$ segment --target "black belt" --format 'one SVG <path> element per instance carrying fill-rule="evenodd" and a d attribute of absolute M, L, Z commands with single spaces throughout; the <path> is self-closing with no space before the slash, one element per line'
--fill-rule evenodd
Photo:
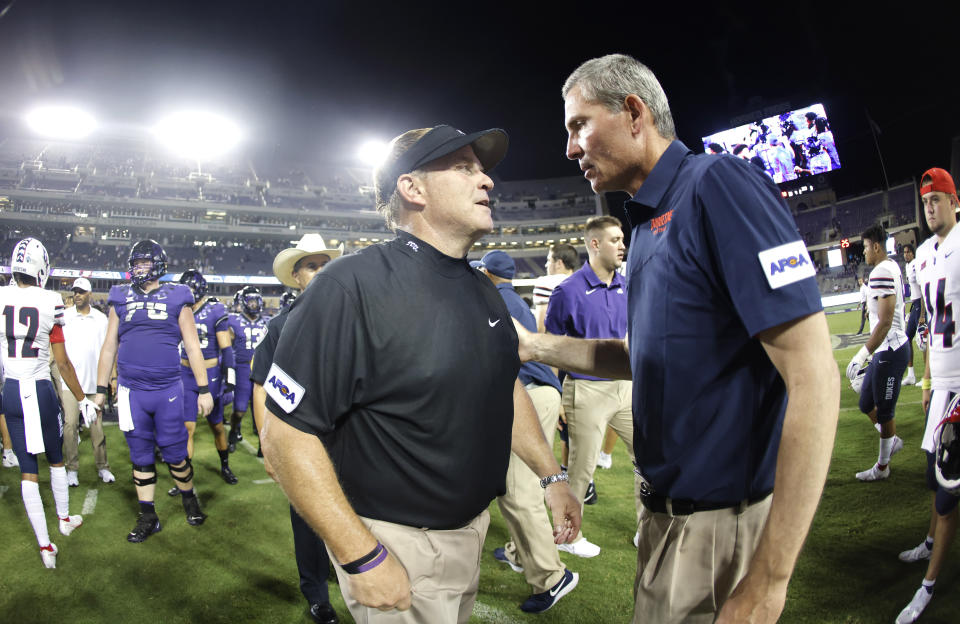
<path fill-rule="evenodd" d="M 689 515 L 697 512 L 731 508 L 736 509 L 736 513 L 742 513 L 747 507 L 764 500 L 773 492 L 770 490 L 755 497 L 736 502 L 704 502 L 681 499 L 671 499 L 667 497 L 655 494 L 641 494 L 641 501 L 645 508 L 654 513 L 669 513 L 673 515 Z"/>

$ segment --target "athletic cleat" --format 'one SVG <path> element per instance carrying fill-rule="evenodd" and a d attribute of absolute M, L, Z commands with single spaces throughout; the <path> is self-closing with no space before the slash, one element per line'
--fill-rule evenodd
<path fill-rule="evenodd" d="M 67 482 L 70 487 L 79 487 L 78 475 L 78 471 L 67 470 L 66 473 Z"/>
<path fill-rule="evenodd" d="M 58 552 L 56 545 L 51 542 L 48 546 L 39 548 L 42 561 L 45 567 L 49 569 L 56 569 L 56 559 Z"/>
<path fill-rule="evenodd" d="M 534 594 L 530 596 L 521 604 L 520 609 L 525 612 L 530 613 L 542 613 L 548 610 L 557 603 L 560 599 L 571 591 L 577 586 L 579 579 L 579 575 L 570 571 L 565 568 L 563 577 L 552 587 L 546 591 L 538 594 Z"/>
<path fill-rule="evenodd" d="M 139 513 L 136 524 L 134 528 L 127 536 L 127 541 L 133 543 L 140 543 L 146 540 L 150 535 L 160 532 L 162 528 L 158 517 L 154 514 L 149 514 Z"/>
<path fill-rule="evenodd" d="M 333 608 L 329 602 L 311 604 L 309 611 L 310 616 L 316 624 L 338 624 L 339 620 L 335 610 Z"/>
<path fill-rule="evenodd" d="M 236 476 L 231 470 L 228 465 L 223 465 L 220 474 L 224 481 L 228 484 L 233 485 L 237 484 L 239 480 Z"/>
<path fill-rule="evenodd" d="M 521 574 L 524 570 L 523 567 L 511 561 L 507 556 L 504 548 L 494 548 L 493 555 L 497 561 L 508 564 L 512 570 Z"/>
<path fill-rule="evenodd" d="M 228 452 L 232 453 L 236 451 L 236 447 L 240 440 L 242 440 L 242 434 L 240 430 L 239 426 L 232 426 L 228 434 Z"/>
<path fill-rule="evenodd" d="M 904 562 L 916 562 L 922 560 L 929 560 L 933 551 L 928 548 L 925 541 L 914 548 L 904 551 L 899 554 L 899 559 Z"/>
<path fill-rule="evenodd" d="M 18 460 L 14 452 L 10 449 L 5 449 L 3 453 L 2 466 L 6 468 L 14 468 L 19 466 Z"/>
<path fill-rule="evenodd" d="M 195 496 L 182 497 L 183 506 L 185 511 L 187 523 L 193 526 L 198 526 L 203 524 L 207 517 L 206 513 L 203 513 L 200 507 L 198 498 Z"/>
<path fill-rule="evenodd" d="M 876 464 L 868 470 L 856 473 L 856 478 L 861 481 L 868 482 L 876 481 L 886 479 L 890 476 L 890 470 L 889 466 L 882 470 L 880 470 Z"/>
<path fill-rule="evenodd" d="M 918 387 L 922 387 L 923 383 L 922 379 L 915 384 L 917 388 Z"/>
<path fill-rule="evenodd" d="M 178 487 L 174 486 L 167 491 L 168 496 L 173 497 L 178 496 L 180 495 L 180 491 Z"/>
<path fill-rule="evenodd" d="M 115 477 L 112 472 L 107 469 L 101 469 L 98 474 L 101 479 L 103 483 L 111 483 L 115 482 Z"/>
<path fill-rule="evenodd" d="M 903 449 L 904 443 L 902 439 L 898 436 L 894 436 L 894 444 L 891 450 L 890 456 L 891 458 L 897 453 Z"/>
<path fill-rule="evenodd" d="M 59 519 L 59 530 L 62 535 L 69 536 L 74 530 L 82 525 L 83 520 L 81 515 L 75 515 L 64 518 Z"/>
<path fill-rule="evenodd" d="M 922 612 L 929 603 L 932 598 L 932 593 L 928 592 L 926 588 L 921 586 L 917 591 L 908 605 L 901 611 L 894 624 L 908 624 L 916 621 Z"/>
<path fill-rule="evenodd" d="M 605 453 L 601 451 L 598 456 L 597 462 L 596 466 L 604 469 L 608 469 L 612 468 L 612 455 Z"/>
<path fill-rule="evenodd" d="M 916 378 L 914 373 L 910 373 L 903 379 L 902 384 L 905 385 L 916 385 Z"/>
<path fill-rule="evenodd" d="M 578 540 L 570 544 L 563 543 L 557 545 L 558 550 L 572 554 L 584 558 L 591 558 L 599 555 L 601 551 L 600 547 L 588 541 L 583 536 Z"/>
<path fill-rule="evenodd" d="M 598 501 L 598 495 L 596 490 L 594 481 L 591 481 L 588 486 L 584 499 L 584 505 L 595 505 Z"/>

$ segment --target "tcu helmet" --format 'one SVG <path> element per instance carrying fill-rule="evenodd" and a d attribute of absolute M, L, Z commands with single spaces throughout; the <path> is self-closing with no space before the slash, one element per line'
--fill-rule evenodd
<path fill-rule="evenodd" d="M 298 294 L 291 292 L 287 291 L 281 296 L 280 301 L 280 305 L 281 309 L 285 309 L 289 308 L 292 303 L 296 300 Z"/>
<path fill-rule="evenodd" d="M 207 282 L 200 271 L 196 269 L 188 269 L 180 276 L 179 283 L 187 285 L 193 293 L 195 302 L 198 302 L 206 295 L 208 288 Z"/>
<path fill-rule="evenodd" d="M 35 238 L 25 238 L 16 245 L 11 256 L 11 273 L 22 273 L 33 277 L 40 288 L 44 287 L 50 272 L 50 264 L 47 252 L 43 244 Z"/>
<path fill-rule="evenodd" d="M 960 495 L 960 394 L 951 400 L 946 409 L 945 415 L 938 426 L 935 435 L 935 470 L 937 481 L 945 490 L 954 495 Z"/>
<path fill-rule="evenodd" d="M 140 286 L 147 282 L 158 279 L 166 273 L 167 256 L 162 247 L 155 241 L 147 239 L 137 242 L 132 248 L 129 257 L 128 262 L 131 280 L 135 285 Z M 139 274 L 134 270 L 135 262 L 139 260 L 149 260 L 153 263 L 151 267 L 147 272 Z"/>
<path fill-rule="evenodd" d="M 263 307 L 263 300 L 260 292 L 257 288 L 250 286 L 246 286 L 238 293 L 239 302 L 244 313 L 250 316 L 255 316 L 259 315 Z"/>

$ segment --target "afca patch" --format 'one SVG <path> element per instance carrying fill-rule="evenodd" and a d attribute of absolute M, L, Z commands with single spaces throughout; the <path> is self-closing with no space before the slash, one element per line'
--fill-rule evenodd
<path fill-rule="evenodd" d="M 759 252 L 758 256 L 761 267 L 772 289 L 777 289 L 786 285 L 811 277 L 815 277 L 816 272 L 807 250 L 802 240 L 799 240 Z"/>
<path fill-rule="evenodd" d="M 291 413 L 299 404 L 303 396 L 304 388 L 300 385 L 289 375 L 274 363 L 269 370 L 264 387 L 268 396 L 274 400 L 286 413 Z"/>

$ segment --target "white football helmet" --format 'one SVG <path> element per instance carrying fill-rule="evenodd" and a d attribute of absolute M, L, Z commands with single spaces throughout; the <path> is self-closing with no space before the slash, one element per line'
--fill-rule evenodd
<path fill-rule="evenodd" d="M 16 245 L 11 256 L 11 272 L 16 273 L 22 273 L 35 278 L 39 287 L 43 289 L 50 272 L 50 264 L 48 255 L 44 246 L 39 240 L 32 238 L 25 238 Z"/>
<path fill-rule="evenodd" d="M 954 495 L 960 495 L 960 395 L 956 395 L 949 403 L 935 434 L 935 470 L 937 481 L 948 492 Z"/>

